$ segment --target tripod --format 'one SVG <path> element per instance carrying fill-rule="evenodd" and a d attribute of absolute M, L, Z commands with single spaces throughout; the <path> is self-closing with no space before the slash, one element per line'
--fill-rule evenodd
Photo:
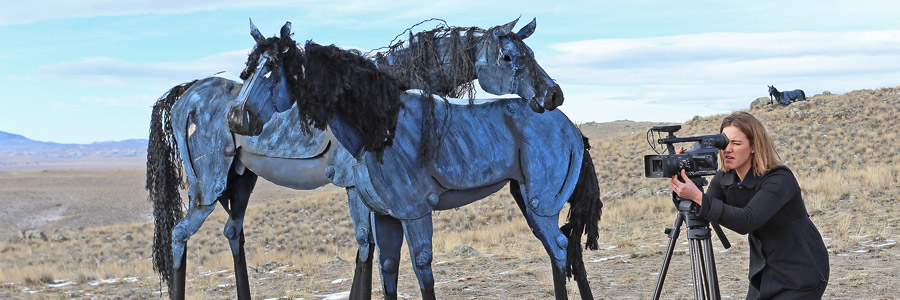
<path fill-rule="evenodd" d="M 709 223 L 695 214 L 699 211 L 700 206 L 691 200 L 679 197 L 672 191 L 674 203 L 678 210 L 674 226 L 665 229 L 665 233 L 669 236 L 669 240 L 663 264 L 661 267 L 653 299 L 659 299 L 676 242 L 679 235 L 681 225 L 686 222 L 687 234 L 690 248 L 691 264 L 695 299 L 720 299 L 719 287 L 710 237 L 711 237 Z M 730 244 L 718 224 L 713 223 L 713 228 L 725 248 L 730 248 Z M 707 182 L 704 177 L 691 178 L 692 182 L 702 191 Z"/>

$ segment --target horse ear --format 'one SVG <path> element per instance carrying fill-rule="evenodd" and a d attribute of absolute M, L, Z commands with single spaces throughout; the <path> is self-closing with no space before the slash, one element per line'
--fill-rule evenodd
<path fill-rule="evenodd" d="M 263 40 L 265 40 L 264 36 L 261 34 L 257 27 L 253 24 L 252 19 L 250 19 L 251 35 L 257 43 L 258 43 Z"/>
<path fill-rule="evenodd" d="M 499 35 L 504 35 L 510 33 L 519 19 L 520 18 L 516 18 L 516 19 L 506 24 L 499 26 L 497 33 Z"/>
<path fill-rule="evenodd" d="M 287 21 L 283 27 L 281 28 L 280 33 L 282 39 L 285 38 L 289 37 L 291 33 L 291 29 L 292 25 L 290 21 Z"/>
<path fill-rule="evenodd" d="M 517 34 L 523 40 L 527 38 L 534 33 L 536 26 L 536 19 L 535 17 L 532 21 L 518 31 Z"/>

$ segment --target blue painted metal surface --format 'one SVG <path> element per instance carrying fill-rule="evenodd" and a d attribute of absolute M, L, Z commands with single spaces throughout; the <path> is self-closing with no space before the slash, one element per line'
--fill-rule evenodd
<path fill-rule="evenodd" d="M 365 173 L 358 173 L 357 184 L 362 186 L 362 182 L 372 181 L 370 187 L 380 199 L 366 199 L 367 203 L 378 213 L 392 216 L 402 220 L 419 218 L 429 213 L 437 206 L 446 209 L 455 207 L 440 204 L 440 196 L 447 191 L 457 191 L 456 197 L 465 198 L 463 190 L 476 189 L 513 179 L 522 182 L 527 187 L 522 191 L 527 195 L 534 195 L 528 204 L 539 216 L 557 215 L 573 189 L 579 173 L 583 148 L 580 132 L 562 112 L 556 111 L 534 114 L 523 99 L 506 99 L 479 105 L 449 105 L 438 99 L 429 99 L 415 93 L 407 93 L 402 98 L 404 107 L 398 118 L 398 126 L 393 146 L 385 150 L 383 164 L 377 162 L 370 151 L 365 153 Z M 431 162 L 423 165 L 420 158 L 422 101 L 435 101 L 439 121 L 449 114 L 446 124 L 438 126 L 445 129 L 437 157 Z"/>
<path fill-rule="evenodd" d="M 476 105 L 452 105 L 438 97 L 427 96 L 414 92 L 408 92 L 401 95 L 402 109 L 397 120 L 396 132 L 391 146 L 384 149 L 381 161 L 376 153 L 364 151 L 358 154 L 358 163 L 353 165 L 353 190 L 357 192 L 350 200 L 359 201 L 372 210 L 371 229 L 355 224 L 358 240 L 362 232 L 373 232 L 379 252 L 383 286 L 387 298 L 396 295 L 396 273 L 402 237 L 406 237 L 416 274 L 425 299 L 433 296 L 434 277 L 431 270 L 432 250 L 431 240 L 432 234 L 431 211 L 438 209 L 449 209 L 470 203 L 497 191 L 511 180 L 516 187 L 513 193 L 536 237 L 542 242 L 554 266 L 554 278 L 558 278 L 566 265 L 568 238 L 560 231 L 558 221 L 560 210 L 576 189 L 582 165 L 582 159 L 586 154 L 581 133 L 563 113 L 557 110 L 536 114 L 532 100 L 519 98 L 491 101 Z M 269 113 L 262 109 L 286 100 L 276 98 L 285 95 L 266 74 L 271 74 L 265 65 L 260 63 L 255 72 L 246 80 L 239 97 L 233 106 L 239 116 L 243 110 L 254 110 L 264 120 Z M 427 113 L 422 106 L 428 102 L 435 103 L 434 113 L 440 138 L 440 146 L 435 160 L 422 159 L 419 152 L 422 147 L 422 118 Z M 339 116 L 330 118 L 331 127 L 344 145 L 354 148 L 352 126 Z M 494 89 L 518 85 L 511 82 L 516 76 L 501 75 L 507 71 L 500 69 L 496 78 L 506 80 Z M 557 297 L 565 297 L 565 283 L 555 279 Z M 269 98 L 251 96 L 274 90 Z M 523 36 L 534 30 L 525 28 Z M 354 222 L 362 216 L 354 214 Z"/>
<path fill-rule="evenodd" d="M 235 148 L 232 136 L 224 121 L 231 104 L 241 89 L 241 84 L 233 81 L 217 77 L 210 77 L 197 82 L 182 95 L 172 108 L 172 126 L 179 146 L 180 154 L 184 161 L 186 179 L 190 183 L 189 196 L 196 206 L 212 205 L 225 189 L 228 171 L 232 163 Z"/>
<path fill-rule="evenodd" d="M 519 93 L 529 98 L 472 106 L 450 106 L 438 99 L 438 114 L 458 115 L 448 126 L 448 141 L 435 162 L 426 168 L 416 165 L 412 152 L 391 152 L 393 168 L 386 168 L 371 157 L 361 157 L 353 136 L 360 135 L 351 127 L 343 126 L 340 117 L 333 119 L 329 130 L 301 127 L 283 80 L 276 80 L 271 76 L 253 76 L 247 85 L 275 87 L 266 89 L 240 89 L 242 84 L 216 77 L 202 79 L 185 92 L 172 109 L 172 121 L 181 156 L 184 160 L 191 201 L 187 215 L 178 223 L 172 235 L 176 268 L 181 261 L 187 240 L 198 230 L 213 209 L 217 199 L 228 208 L 228 201 L 222 194 L 233 184 L 242 196 L 232 200 L 229 219 L 224 232 L 236 256 L 243 258 L 242 222 L 246 201 L 258 175 L 277 184 L 298 189 L 310 189 L 329 183 L 346 188 L 359 247 L 358 262 L 370 261 L 369 248 L 375 240 L 372 207 L 390 217 L 382 221 L 381 232 L 393 232 L 402 238 L 382 244 L 384 255 L 398 255 L 404 234 L 409 238 L 416 271 L 423 289 L 433 285 L 431 270 L 431 231 L 430 210 L 458 207 L 484 197 L 502 188 L 510 178 L 526 180 L 525 172 L 552 178 L 553 199 L 563 199 L 557 206 L 555 200 L 544 201 L 546 207 L 534 205 L 556 229 L 556 217 L 572 186 L 565 179 L 573 175 L 550 172 L 539 175 L 531 169 L 547 166 L 515 163 L 517 142 L 529 141 L 535 145 L 557 141 L 538 138 L 540 129 L 528 127 L 549 125 L 529 118 L 536 106 L 551 109 L 562 103 L 562 92 L 542 69 L 524 68 L 520 58 L 502 62 L 502 55 L 517 57 L 531 53 L 521 41 L 534 31 L 534 21 L 516 34 L 510 33 L 515 21 L 489 33 L 495 38 L 479 44 L 476 53 L 495 55 L 501 60 L 478 59 L 475 67 L 483 89 L 500 93 Z M 229 110 L 248 105 L 255 107 L 254 115 L 237 115 L 246 119 L 259 118 L 263 124 L 255 136 L 234 135 L 226 126 Z M 405 96 L 410 106 L 404 115 L 404 134 L 411 149 L 416 146 L 416 125 L 408 122 L 420 119 L 422 96 L 414 93 Z M 389 178 L 390 183 L 383 183 L 385 172 L 403 170 L 402 166 L 418 170 L 407 177 Z M 491 153 L 489 157 L 478 157 L 479 164 L 460 166 L 470 152 Z M 485 143 L 469 133 L 491 134 L 507 145 Z M 581 147 L 577 130 L 562 129 L 558 132 L 578 135 L 577 143 L 558 149 L 560 154 Z M 570 122 L 559 111 L 538 119 Z M 236 183 L 231 183 L 231 171 L 253 177 Z M 396 277 L 385 281 L 385 291 L 396 291 Z M 413 199 L 405 193 L 429 191 L 424 197 Z M 381 262 L 383 275 L 397 260 Z M 408 208 L 402 206 L 401 198 L 420 202 Z M 251 22 L 251 35 L 258 40 L 264 39 Z M 512 71 L 513 76 L 493 76 L 505 68 Z M 561 161 L 566 154 L 549 158 L 549 165 Z M 382 183 L 374 184 L 370 177 L 370 166 L 376 176 Z M 540 184 L 536 184 L 525 193 L 538 193 Z M 386 184 L 397 185 L 397 190 L 381 190 Z M 535 77 L 530 72 L 543 76 L 542 80 L 532 81 Z M 486 184 L 475 179 L 481 177 L 490 181 Z M 251 102 L 233 102 L 237 97 Z M 531 134 L 534 138 L 522 138 L 522 134 Z M 386 201 L 380 194 L 391 195 Z M 544 103 L 546 96 L 553 101 Z M 395 229 L 390 222 L 398 222 Z M 559 249 L 552 251 L 559 257 Z"/>
<path fill-rule="evenodd" d="M 529 102 L 532 109 L 536 112 L 541 112 L 545 109 L 552 110 L 563 104 L 564 97 L 559 85 L 550 77 L 536 61 L 531 49 L 523 41 L 533 33 L 536 27 L 536 18 L 516 33 L 511 33 L 518 19 L 508 23 L 485 30 L 475 30 L 471 31 L 467 28 L 452 28 L 447 30 L 460 32 L 459 40 L 454 41 L 452 34 L 446 34 L 434 41 L 437 49 L 435 56 L 445 61 L 440 70 L 427 70 L 429 74 L 421 74 L 429 86 L 421 86 L 414 82 L 410 82 L 410 89 L 429 89 L 440 95 L 450 95 L 456 87 L 445 87 L 432 78 L 434 73 L 451 73 L 448 58 L 452 56 L 452 44 L 466 39 L 465 33 L 478 36 L 478 41 L 471 50 L 474 61 L 474 77 L 462 79 L 466 82 L 477 79 L 482 89 L 495 95 L 515 94 Z M 410 59 L 409 47 L 385 53 L 375 61 L 390 66 L 401 64 Z"/>

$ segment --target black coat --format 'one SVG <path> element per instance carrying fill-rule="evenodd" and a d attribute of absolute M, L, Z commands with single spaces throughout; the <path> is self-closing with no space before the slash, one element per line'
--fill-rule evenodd
<path fill-rule="evenodd" d="M 756 176 L 751 168 L 742 183 L 734 170 L 727 172 L 720 171 L 713 177 L 703 198 L 699 216 L 742 234 L 748 234 L 750 249 L 749 275 L 750 283 L 747 299 L 760 299 L 781 298 L 804 299 L 820 298 L 827 284 L 829 272 L 828 255 L 822 237 L 808 216 L 797 180 L 787 166 L 779 166 L 771 169 L 761 176 Z"/>

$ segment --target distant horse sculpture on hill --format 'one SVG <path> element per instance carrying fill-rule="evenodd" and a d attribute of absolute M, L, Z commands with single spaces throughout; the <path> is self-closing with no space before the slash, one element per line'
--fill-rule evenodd
<path fill-rule="evenodd" d="M 210 77 L 174 87 L 159 99 L 153 109 L 148 150 L 147 187 L 154 208 L 155 228 L 153 247 L 153 266 L 169 289 L 169 297 L 176 299 L 184 298 L 187 241 L 199 229 L 218 201 L 230 215 L 223 233 L 229 241 L 234 260 L 236 286 L 239 300 L 249 298 L 250 292 L 244 249 L 243 218 L 258 175 L 279 185 L 297 189 L 312 189 L 329 183 L 346 188 L 360 249 L 350 299 L 369 299 L 371 291 L 371 270 L 373 251 L 370 211 L 361 200 L 353 174 L 357 159 L 338 142 L 330 129 L 319 129 L 301 125 L 299 108 L 286 98 L 276 102 L 274 107 L 260 110 L 268 122 L 246 123 L 239 125 L 257 132 L 258 136 L 234 134 L 225 124 L 228 119 L 233 126 L 258 114 L 227 114 L 242 88 L 242 83 L 216 77 Z M 447 89 L 477 79 L 483 90 L 500 94 L 514 93 L 526 99 L 530 109 L 536 111 L 552 110 L 563 102 L 561 90 L 534 60 L 530 49 L 521 41 L 534 31 L 535 21 L 513 33 L 514 22 L 486 29 L 454 27 L 414 34 L 404 47 L 398 43 L 376 58 L 382 68 L 394 66 L 391 74 L 403 73 L 401 85 L 442 96 L 467 93 L 467 89 Z M 183 185 L 183 179 L 187 179 L 189 202 L 187 214 L 183 213 L 179 187 Z M 265 39 L 251 21 L 251 34 L 258 43 L 271 45 L 275 38 Z M 283 45 L 297 46 L 290 38 L 290 22 L 282 28 Z M 288 51 L 293 48 L 268 48 L 258 44 L 259 51 Z M 388 278 L 385 291 L 396 290 L 396 276 L 392 281 Z M 389 92 L 398 98 L 403 88 L 390 88 Z M 261 99 L 268 99 L 269 94 L 251 94 Z M 367 82 L 360 82 L 353 87 L 363 88 Z M 271 83 L 267 76 L 256 81 Z M 266 61 L 254 61 L 265 66 Z"/>
<path fill-rule="evenodd" d="M 567 299 L 565 276 L 573 274 L 582 298 L 593 299 L 582 258 L 581 235 L 587 235 L 586 248 L 596 249 L 601 208 L 597 178 L 586 140 L 576 126 L 560 110 L 535 110 L 535 102 L 545 109 L 549 99 L 506 99 L 468 104 L 453 104 L 446 99 L 414 91 L 378 96 L 391 86 L 379 83 L 385 75 L 373 70 L 365 58 L 356 53 L 309 42 L 299 51 L 282 28 L 282 37 L 259 41 L 256 49 L 269 49 L 251 53 L 243 77 L 244 85 L 230 115 L 238 116 L 229 128 L 238 135 L 250 135 L 271 124 L 290 102 L 299 109 L 302 125 L 312 129 L 329 129 L 337 139 L 358 160 L 351 175 L 360 199 L 370 210 L 372 236 L 378 249 L 385 298 L 397 299 L 396 285 L 401 246 L 405 236 L 423 299 L 435 299 L 432 268 L 432 212 L 460 207 L 481 199 L 510 184 L 510 191 L 535 236 L 540 240 L 550 258 L 556 299 Z M 559 214 L 567 201 L 570 205 L 567 223 L 559 228 Z M 372 93 L 360 93 L 353 85 L 373 85 L 364 90 Z M 513 62 L 500 54 L 485 59 Z M 369 230 L 354 223 L 358 235 Z M 424 137 L 428 134 L 436 138 L 429 143 Z M 431 155 L 420 150 L 432 147 Z"/>
<path fill-rule="evenodd" d="M 793 90 L 789 91 L 779 92 L 775 87 L 770 85 L 768 87 L 770 98 L 778 101 L 778 103 L 786 105 L 790 103 L 796 101 L 801 101 L 806 100 L 805 94 L 802 90 L 798 89 Z"/>

